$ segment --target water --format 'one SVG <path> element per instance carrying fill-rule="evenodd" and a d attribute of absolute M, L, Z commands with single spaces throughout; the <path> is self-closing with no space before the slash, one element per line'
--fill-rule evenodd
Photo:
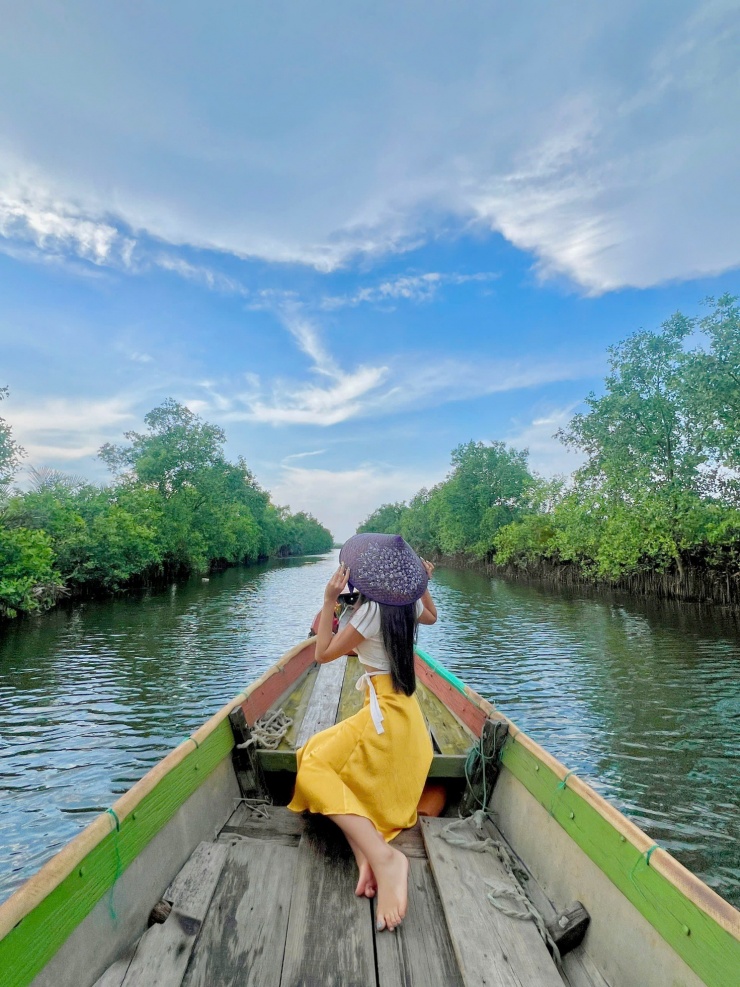
<path fill-rule="evenodd" d="M 738 823 L 740 712 L 740 631 L 732 619 L 691 606 L 662 606 L 547 591 L 490 579 L 478 573 L 437 570 L 433 584 L 440 622 L 420 630 L 420 644 L 499 708 L 728 900 L 740 905 L 740 846 Z M 78 605 L 8 627 L 0 637 L 0 901 L 180 741 L 305 635 L 322 598 L 323 586 L 336 563 L 333 555 L 234 570 L 156 593 Z"/>

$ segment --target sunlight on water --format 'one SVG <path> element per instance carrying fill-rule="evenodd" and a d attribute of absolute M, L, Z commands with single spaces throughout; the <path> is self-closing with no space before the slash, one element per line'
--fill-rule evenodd
<path fill-rule="evenodd" d="M 650 604 L 558 593 L 491 579 L 476 573 L 437 570 L 433 586 L 440 622 L 420 630 L 420 644 L 499 708 L 725 897 L 740 902 L 740 841 L 737 833 L 740 723 L 740 635 L 737 624 L 695 607 Z M 79 605 L 9 627 L 0 638 L 0 750 L 3 794 L 0 803 L 0 899 L 11 891 L 172 748 L 306 634 L 336 560 L 334 555 L 229 571 L 157 593 Z"/>

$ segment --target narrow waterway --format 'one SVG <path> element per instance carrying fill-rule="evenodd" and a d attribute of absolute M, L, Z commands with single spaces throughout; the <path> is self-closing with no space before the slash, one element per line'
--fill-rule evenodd
<path fill-rule="evenodd" d="M 476 573 L 438 570 L 432 586 L 441 617 L 436 626 L 421 629 L 419 643 L 498 707 L 730 901 L 740 905 L 740 843 L 738 825 L 740 794 L 740 629 L 733 618 L 689 605 L 662 605 L 585 596 L 511 584 Z M 336 559 L 335 555 L 283 562 L 227 572 L 155 593 L 81 604 L 5 628 L 0 634 L 0 900 L 171 749 L 306 633 Z"/>

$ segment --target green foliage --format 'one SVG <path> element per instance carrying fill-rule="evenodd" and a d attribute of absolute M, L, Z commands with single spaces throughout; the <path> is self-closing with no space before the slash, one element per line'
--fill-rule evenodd
<path fill-rule="evenodd" d="M 0 526 L 0 617 L 14 617 L 20 611 L 30 613 L 45 609 L 53 604 L 63 588 L 53 564 L 53 551 L 50 538 L 44 532 L 18 527 L 9 528 Z"/>
<path fill-rule="evenodd" d="M 51 604 L 64 587 L 73 592 L 116 591 L 131 584 L 207 570 L 213 566 L 237 565 L 273 556 L 327 552 L 332 546 L 332 534 L 310 515 L 274 506 L 268 493 L 260 488 L 243 459 L 229 464 L 223 453 L 224 433 L 170 399 L 146 416 L 147 433 L 128 432 L 128 446 L 105 445 L 100 454 L 118 478 L 112 486 L 98 487 L 51 469 L 31 470 L 32 489 L 5 497 L 0 518 L 0 617 L 37 610 Z"/>
<path fill-rule="evenodd" d="M 11 482 L 20 464 L 20 460 L 25 454 L 24 450 L 13 440 L 11 428 L 4 419 L 0 417 L 0 488 Z M 0 402 L 8 396 L 8 387 L 0 387 Z"/>
<path fill-rule="evenodd" d="M 677 313 L 655 332 L 641 330 L 609 350 L 610 371 L 599 396 L 592 393 L 585 399 L 586 411 L 576 415 L 558 435 L 566 444 L 586 455 L 586 461 L 570 480 L 545 480 L 529 473 L 526 453 L 506 448 L 503 443 L 467 443 L 454 450 L 449 477 L 431 491 L 422 490 L 406 505 L 385 505 L 369 517 L 362 530 L 397 530 L 424 555 L 463 553 L 525 568 L 544 562 L 573 564 L 586 574 L 611 580 L 646 571 L 682 571 L 686 565 L 712 566 L 731 579 L 740 578 L 740 309 L 734 296 L 709 301 L 712 310 L 702 319 L 691 319 Z M 380 528 L 377 523 L 390 509 L 395 509 L 394 527 Z"/>
<path fill-rule="evenodd" d="M 403 518 L 408 509 L 404 502 L 383 504 L 369 515 L 360 525 L 357 529 L 357 533 L 372 532 L 390 534 L 401 534 Z"/>
<path fill-rule="evenodd" d="M 551 516 L 546 515 L 530 514 L 501 528 L 494 537 L 493 544 L 497 564 L 511 564 L 524 568 L 529 564 L 535 563 L 542 558 L 550 558 L 554 547 L 555 529 Z"/>
<path fill-rule="evenodd" d="M 708 456 L 712 458 L 715 468 L 711 475 L 713 490 L 725 499 L 740 503 L 737 475 L 733 476 L 729 471 L 740 471 L 740 310 L 736 296 L 724 295 L 716 301 L 709 298 L 713 310 L 697 324 L 709 344 L 692 352 L 683 383 L 683 390 L 690 427 L 701 437 Z"/>
<path fill-rule="evenodd" d="M 479 556 L 491 551 L 494 537 L 500 528 L 518 518 L 526 509 L 536 482 L 527 465 L 527 452 L 507 448 L 503 443 L 469 442 L 452 451 L 452 469 L 446 480 L 431 490 L 421 489 L 409 503 L 384 504 L 370 515 L 358 529 L 358 533 L 366 531 L 400 534 L 422 554 L 472 552 Z"/>
<path fill-rule="evenodd" d="M 521 514 L 534 479 L 527 466 L 528 452 L 508 448 L 501 442 L 470 442 L 459 446 L 452 453 L 452 470 L 439 492 L 439 538 L 441 550 L 446 554 L 467 551 L 481 557 L 491 549 L 494 537 L 499 529 L 517 519 Z"/>

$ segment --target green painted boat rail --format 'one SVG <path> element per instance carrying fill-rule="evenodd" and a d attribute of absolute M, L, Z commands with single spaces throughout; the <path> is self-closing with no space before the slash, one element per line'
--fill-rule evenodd
<path fill-rule="evenodd" d="M 740 913 L 708 887 L 595 792 L 588 783 L 574 774 L 509 721 L 510 730 L 501 753 L 501 764 L 520 782 L 576 844 L 585 853 L 708 987 L 736 987 L 740 982 Z M 489 704 L 443 665 L 420 648 L 415 651 L 430 668 L 472 702 L 473 698 L 493 711 Z"/>
<path fill-rule="evenodd" d="M 142 799 L 133 811 L 120 821 L 113 809 L 106 811 L 110 821 L 110 831 L 75 867 L 68 875 L 0 940 L 0 981 L 3 987 L 26 987 L 101 899 L 108 895 L 111 918 L 115 920 L 115 884 L 129 865 L 232 749 L 234 741 L 229 721 L 225 719 L 197 746 L 163 777 L 152 791 Z"/>
<path fill-rule="evenodd" d="M 443 679 L 463 694 L 467 695 L 467 688 L 463 682 L 438 661 L 421 648 L 415 647 L 415 651 L 424 662 Z"/>

